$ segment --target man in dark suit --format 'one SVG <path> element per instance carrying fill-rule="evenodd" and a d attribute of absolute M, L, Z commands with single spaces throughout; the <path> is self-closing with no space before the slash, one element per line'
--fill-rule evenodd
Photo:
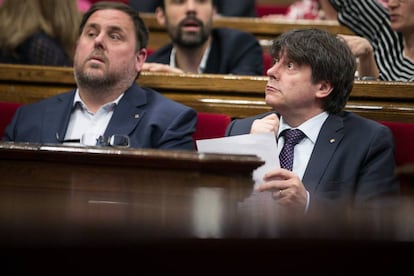
<path fill-rule="evenodd" d="M 356 63 L 351 51 L 344 42 L 328 32 L 316 29 L 290 31 L 277 38 L 272 47 L 275 63 L 268 71 L 269 80 L 265 89 L 265 102 L 275 110 L 269 113 L 233 121 L 228 127 L 226 135 L 237 135 L 251 133 L 274 132 L 278 145 L 278 156 L 286 143 L 284 135 L 286 129 L 298 129 L 304 134 L 302 139 L 293 149 L 293 168 L 276 168 L 265 175 L 258 191 L 270 191 L 274 199 L 281 205 L 302 211 L 339 209 L 343 211 L 349 208 L 380 206 L 384 203 L 394 203 L 394 199 L 398 199 L 399 191 L 399 184 L 395 176 L 394 144 L 392 134 L 388 128 L 379 123 L 345 111 L 344 108 L 353 86 Z"/>
<path fill-rule="evenodd" d="M 149 56 L 147 62 L 142 70 L 162 72 L 183 73 L 237 74 L 235 75 L 263 75 L 263 51 L 257 39 L 252 34 L 233 29 L 225 28 L 213 28 L 213 20 L 216 15 L 216 5 L 213 0 L 201 1 L 188 0 L 186 1 L 170 1 L 166 0 L 161 2 L 161 6 L 156 9 L 156 17 L 159 23 L 165 26 L 173 42 L 157 50 Z"/>
<path fill-rule="evenodd" d="M 150 89 L 143 88 L 135 83 L 146 57 L 147 53 L 145 48 L 148 40 L 148 32 L 142 20 L 135 11 L 125 4 L 114 2 L 97 2 L 84 14 L 80 28 L 80 36 L 77 44 L 74 62 L 74 72 L 78 88 L 73 91 L 58 95 L 40 102 L 24 106 L 18 109 L 12 121 L 6 130 L 4 140 L 20 142 L 50 143 L 81 142 L 82 137 L 93 135 L 95 140 L 105 145 L 110 142 L 110 137 L 129 137 L 131 147 L 140 148 L 180 149 L 193 150 L 194 146 L 192 135 L 195 129 L 197 119 L 195 110 L 171 100 Z"/>

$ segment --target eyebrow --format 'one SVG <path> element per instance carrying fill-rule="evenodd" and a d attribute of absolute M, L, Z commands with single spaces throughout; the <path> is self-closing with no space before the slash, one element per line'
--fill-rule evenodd
<path fill-rule="evenodd" d="M 124 33 L 126 32 L 120 27 L 118 26 L 113 25 L 115 26 L 110 26 L 108 27 L 109 31 L 118 31 Z M 98 29 L 102 29 L 99 24 L 93 23 L 89 23 L 91 24 L 86 25 L 85 29 L 88 28 Z"/>

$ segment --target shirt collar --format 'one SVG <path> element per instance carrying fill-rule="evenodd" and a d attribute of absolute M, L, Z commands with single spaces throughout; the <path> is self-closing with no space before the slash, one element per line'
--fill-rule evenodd
<path fill-rule="evenodd" d="M 81 98 L 79 94 L 79 90 L 77 87 L 75 94 L 73 103 L 72 108 L 74 109 L 78 106 L 82 108 L 83 109 L 87 110 L 87 106 L 86 105 Z M 118 98 L 113 101 L 108 103 L 101 107 L 102 108 L 108 109 L 111 108 L 115 108 L 115 106 L 117 106 L 124 93 L 122 93 Z"/>
<path fill-rule="evenodd" d="M 319 132 L 323 124 L 328 117 L 330 115 L 326 112 L 323 112 L 319 114 L 306 121 L 294 129 L 300 129 L 306 136 L 309 139 L 314 143 L 315 143 L 319 134 Z M 292 127 L 287 124 L 282 115 L 280 118 L 280 123 L 277 138 L 278 140 L 280 137 L 280 135 L 284 130 L 292 128 Z"/>
<path fill-rule="evenodd" d="M 203 55 L 202 59 L 198 67 L 198 73 L 204 73 L 206 67 L 207 61 L 210 51 L 210 44 L 205 51 Z M 177 68 L 176 63 L 176 49 L 177 48 L 173 47 L 170 56 L 170 66 L 174 68 Z"/>

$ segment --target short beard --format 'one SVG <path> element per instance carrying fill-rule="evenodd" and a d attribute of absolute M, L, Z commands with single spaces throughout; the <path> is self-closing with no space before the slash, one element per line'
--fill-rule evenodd
<path fill-rule="evenodd" d="M 184 34 L 182 33 L 181 29 L 184 24 L 184 21 L 179 24 L 177 28 L 177 33 L 173 36 L 171 37 L 174 44 L 175 44 L 180 47 L 191 49 L 197 48 L 201 46 L 208 40 L 211 30 L 211 26 L 206 26 L 199 20 L 195 18 L 192 20 L 196 20 L 201 27 L 200 31 L 201 32 L 196 34 L 190 38 L 186 38 Z"/>
<path fill-rule="evenodd" d="M 75 68 L 75 78 L 78 84 L 78 86 L 86 89 L 95 90 L 106 90 L 114 86 L 119 82 L 119 78 L 118 77 L 113 75 L 101 76 L 93 76 L 95 75 L 85 73 L 81 70 L 76 70 Z"/>
<path fill-rule="evenodd" d="M 196 39 L 185 39 L 180 30 L 178 33 L 173 39 L 173 43 L 179 46 L 180 47 L 191 49 L 200 47 L 201 46 L 208 40 L 209 35 L 204 32 L 204 30 L 202 30 L 202 32 L 198 35 Z"/>

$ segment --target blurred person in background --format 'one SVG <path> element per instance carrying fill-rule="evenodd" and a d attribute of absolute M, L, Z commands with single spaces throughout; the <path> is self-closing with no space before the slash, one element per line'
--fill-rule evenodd
<path fill-rule="evenodd" d="M 263 50 L 256 37 L 249 33 L 234 29 L 228 28 L 214 28 L 213 23 L 214 19 L 217 15 L 216 5 L 219 1 L 211 0 L 200 1 L 194 0 L 177 1 L 171 0 L 164 0 L 156 11 L 156 18 L 159 24 L 165 26 L 168 33 L 171 39 L 171 42 L 152 53 L 148 58 L 143 68 L 144 71 L 178 73 L 197 73 L 220 74 L 249 75 L 263 75 Z"/>
<path fill-rule="evenodd" d="M 68 0 L 64 1 L 56 0 L 33 0 L 29 1 L 21 0 L 5 0 L 0 8 L 0 62 L 5 63 L 39 65 L 62 66 L 72 66 L 74 51 L 78 29 L 81 17 L 78 9 L 76 0 Z"/>
<path fill-rule="evenodd" d="M 329 0 L 333 8 L 337 10 L 339 22 L 357 34 L 357 36 L 349 37 L 344 37 L 355 55 L 359 57 L 360 69 L 363 65 L 367 73 L 376 76 L 371 73 L 377 71 L 377 76 L 380 80 L 389 81 L 414 81 L 414 0 L 389 0 L 385 1 L 371 0 L 360 1 L 344 0 Z"/>

